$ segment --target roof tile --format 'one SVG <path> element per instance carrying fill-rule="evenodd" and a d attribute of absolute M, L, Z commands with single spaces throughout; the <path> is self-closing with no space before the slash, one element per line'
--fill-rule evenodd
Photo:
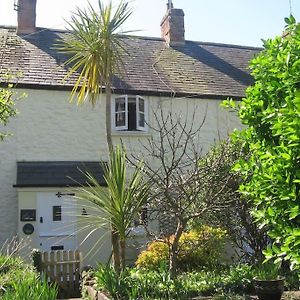
<path fill-rule="evenodd" d="M 262 49 L 251 47 L 187 41 L 184 47 L 168 47 L 163 40 L 153 38 L 121 36 L 129 54 L 124 54 L 125 70 L 121 73 L 116 73 L 113 80 L 114 89 L 124 93 L 137 91 L 141 94 L 151 92 L 176 95 L 176 93 L 199 96 L 221 96 L 243 97 L 247 86 L 252 83 L 252 79 L 247 68 L 249 61 Z M 76 79 L 76 74 L 67 81 L 63 81 L 69 68 L 63 64 L 67 57 L 54 49 L 59 39 L 66 37 L 68 33 L 59 30 L 41 29 L 36 34 L 22 37 L 17 36 L 14 29 L 2 27 L 0 31 L 0 71 L 10 70 L 13 74 L 22 71 L 22 77 L 18 79 L 18 84 L 29 84 L 41 87 L 50 85 L 58 88 L 71 87 Z"/>

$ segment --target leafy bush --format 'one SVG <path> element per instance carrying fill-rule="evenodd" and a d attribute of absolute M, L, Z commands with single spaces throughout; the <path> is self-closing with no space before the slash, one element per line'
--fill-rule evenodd
<path fill-rule="evenodd" d="M 132 269 L 130 278 L 131 286 L 135 286 L 135 289 L 139 297 L 143 299 L 188 299 L 188 290 L 185 289 L 181 280 L 177 279 L 171 279 L 168 269 L 165 264 L 165 266 L 161 266 L 158 270 L 151 270 L 147 271 L 143 269 Z"/>
<path fill-rule="evenodd" d="M 0 274 L 6 273 L 13 270 L 20 269 L 23 264 L 22 260 L 20 258 L 16 257 L 9 256 L 3 255 L 0 254 Z"/>
<path fill-rule="evenodd" d="M 224 262 L 224 249 L 226 237 L 226 231 L 216 227 L 205 226 L 201 226 L 199 229 L 190 231 L 183 234 L 180 240 L 179 257 L 179 265 L 181 269 L 185 269 L 185 267 L 189 269 L 196 268 L 200 266 L 204 266 L 213 267 L 220 264 L 220 263 Z"/>
<path fill-rule="evenodd" d="M 234 138 L 242 142 L 251 155 L 247 160 L 242 159 L 235 165 L 235 170 L 241 173 L 246 182 L 240 186 L 240 190 L 253 204 L 252 214 L 261 228 L 265 229 L 273 242 L 272 246 L 267 247 L 264 253 L 267 259 L 275 258 L 275 263 L 284 260 L 290 262 L 293 268 L 300 268 L 300 255 L 299 246 L 300 242 L 299 225 L 300 174 L 299 169 L 300 145 L 300 91 L 299 87 L 300 65 L 299 53 L 300 45 L 300 24 L 296 22 L 293 16 L 285 19 L 287 24 L 284 36 L 275 37 L 264 41 L 264 49 L 252 61 L 250 65 L 255 82 L 256 83 L 246 90 L 246 97 L 237 105 L 240 120 L 245 126 L 243 131 L 235 133 Z M 237 106 L 231 99 L 224 103 L 230 107 Z"/>
<path fill-rule="evenodd" d="M 0 288 L 1 286 L 0 293 L 0 299 L 1 297 L 1 293 L 3 293 L 3 291 L 8 290 L 12 288 L 12 284 L 18 280 L 18 278 L 26 277 L 27 274 L 30 274 L 34 272 L 33 268 L 28 265 L 25 264 L 20 258 L 11 256 L 9 255 L 1 255 L 0 253 Z"/>
<path fill-rule="evenodd" d="M 166 242 L 156 241 L 150 242 L 146 250 L 142 251 L 139 255 L 136 262 L 136 266 L 139 267 L 149 269 L 155 269 L 159 268 L 162 264 L 167 264 L 168 258 L 168 242 L 166 239 Z"/>
<path fill-rule="evenodd" d="M 217 210 L 212 212 L 208 211 L 203 217 L 194 219 L 189 222 L 189 227 L 192 229 L 199 224 L 205 224 L 220 227 L 226 230 L 230 241 L 236 250 L 233 257 L 236 262 L 250 263 L 252 264 L 261 263 L 265 258 L 262 251 L 270 244 L 270 240 L 267 235 L 265 228 L 261 228 L 255 221 L 253 215 L 251 215 L 252 202 L 248 199 L 240 194 L 238 190 L 241 183 L 245 182 L 239 172 L 235 172 L 231 169 L 240 159 L 247 160 L 250 155 L 243 147 L 244 143 L 229 139 L 213 146 L 206 155 L 206 158 L 212 161 L 218 160 L 221 154 L 222 158 L 219 162 L 219 172 L 224 172 L 230 175 L 230 179 L 224 187 L 224 181 L 218 181 L 224 188 L 222 196 L 227 204 Z"/>
<path fill-rule="evenodd" d="M 299 290 L 300 286 L 300 274 L 299 270 L 294 270 L 292 271 L 289 269 L 285 270 L 282 270 L 284 271 L 280 274 L 285 277 L 285 289 L 288 290 Z"/>
<path fill-rule="evenodd" d="M 253 269 L 248 265 L 239 265 L 216 270 L 203 269 L 199 271 L 181 273 L 176 279 L 171 279 L 166 266 L 161 267 L 157 270 L 147 270 L 139 268 L 128 269 L 121 273 L 119 278 L 113 269 L 109 266 L 103 267 L 102 265 L 95 273 L 96 281 L 98 286 L 101 290 L 109 292 L 112 299 L 155 299 L 186 299 L 197 296 L 202 295 L 206 296 L 211 295 L 216 295 L 217 299 L 240 299 L 232 294 L 238 294 L 249 293 L 253 291 L 252 280 L 254 273 Z M 224 298 L 224 295 L 231 295 L 230 298 Z"/>
<path fill-rule="evenodd" d="M 196 272 L 192 272 L 184 273 L 177 279 L 181 280 L 185 290 L 189 291 L 189 295 L 196 295 L 200 294 L 205 295 L 211 295 L 224 292 L 229 293 L 244 293 L 251 292 L 253 288 L 252 285 L 253 273 L 253 269 L 248 265 L 240 265 L 236 266 L 232 266 L 228 268 L 216 270 L 203 270 Z"/>
<path fill-rule="evenodd" d="M 226 235 L 226 231 L 221 229 L 208 226 L 200 226 L 197 230 L 193 230 L 183 233 L 179 242 L 178 261 L 178 265 L 181 270 L 193 269 L 205 266 L 210 267 L 218 265 L 225 261 L 222 257 L 224 250 Z M 174 239 L 173 235 L 163 242 L 159 241 L 154 241 L 149 244 L 146 250 L 142 251 L 138 257 L 135 265 L 140 268 L 152 269 L 156 269 L 163 265 L 167 265 L 169 253 L 169 248 Z"/>
<path fill-rule="evenodd" d="M 140 268 L 126 269 L 118 276 L 111 266 L 99 266 L 95 274 L 97 286 L 102 290 L 108 292 L 112 299 L 124 300 L 143 299 L 187 299 L 198 296 L 212 296 L 217 300 L 225 299 L 236 300 L 244 299 L 238 295 L 251 294 L 254 292 L 253 287 L 253 278 L 257 272 L 256 269 L 246 264 L 242 264 L 237 266 L 225 267 L 213 270 L 207 268 L 197 271 L 181 273 L 176 279 L 171 279 L 166 265 L 160 267 L 156 270 L 147 270 Z M 296 281 L 297 273 L 289 271 L 286 278 L 286 286 L 290 288 L 292 287 L 297 288 L 300 281 Z"/>
<path fill-rule="evenodd" d="M 34 273 L 24 274 L 24 277 L 18 277 L 16 281 L 12 282 L 11 288 L 5 292 L 2 298 L 4 300 L 22 300 L 26 299 L 35 300 L 45 299 L 50 300 L 55 300 L 57 296 L 57 286 L 49 286 L 47 282 L 42 282 L 38 276 Z"/>
<path fill-rule="evenodd" d="M 140 298 L 143 299 L 186 299 L 187 294 L 180 280 L 171 280 L 166 267 L 163 267 L 156 271 L 147 271 L 139 269 L 125 269 L 118 275 L 111 266 L 107 265 L 107 266 L 100 265 L 94 274 L 96 279 L 96 283 L 97 287 L 113 299 L 122 299 L 127 300 Z"/>
<path fill-rule="evenodd" d="M 19 257 L 0 255 L 0 298 L 4 300 L 20 300 L 27 299 L 36 300 L 40 299 L 55 300 L 57 296 L 57 288 L 54 286 L 50 286 L 46 283 L 41 281 L 38 275 L 34 270 L 32 266 L 25 264 Z"/>

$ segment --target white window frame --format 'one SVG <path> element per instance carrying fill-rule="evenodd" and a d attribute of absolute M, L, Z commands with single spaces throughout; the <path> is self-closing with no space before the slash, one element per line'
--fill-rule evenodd
<path fill-rule="evenodd" d="M 137 130 L 142 131 L 147 131 L 147 113 L 148 115 L 147 103 L 146 99 L 141 97 L 142 96 L 136 96 L 136 126 Z M 139 101 L 142 100 L 144 101 L 144 111 L 140 111 L 139 108 Z M 140 126 L 140 114 L 143 114 L 144 116 L 144 126 Z"/>
<path fill-rule="evenodd" d="M 128 130 L 128 97 L 127 95 L 123 95 L 121 96 L 115 97 L 114 100 L 112 108 L 112 116 L 113 128 L 118 131 L 124 130 Z M 118 99 L 126 100 L 125 101 L 125 125 L 123 126 L 117 126 L 116 123 L 116 114 L 117 116 L 116 105 L 118 103 L 116 103 Z"/>
<path fill-rule="evenodd" d="M 122 95 L 123 96 L 118 96 L 113 98 L 113 102 L 111 114 L 112 116 L 112 128 L 116 131 L 138 132 L 147 132 L 148 128 L 147 122 L 148 122 L 148 100 L 140 96 L 139 95 L 135 96 Z M 136 110 L 136 131 L 129 131 L 128 128 L 128 102 L 129 102 L 128 98 L 135 98 Z M 117 115 L 116 106 L 116 100 L 118 100 L 119 99 L 124 99 L 125 101 L 125 125 L 123 126 L 116 126 L 116 113 Z M 139 103 L 140 99 L 144 101 L 144 111 L 139 111 Z M 142 114 L 144 115 L 144 119 L 145 121 L 144 126 L 139 126 L 140 116 Z"/>

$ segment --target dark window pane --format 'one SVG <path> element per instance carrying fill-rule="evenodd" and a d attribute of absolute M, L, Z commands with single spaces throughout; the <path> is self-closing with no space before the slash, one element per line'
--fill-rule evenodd
<path fill-rule="evenodd" d="M 53 206 L 53 221 L 61 221 L 61 206 Z"/>
<path fill-rule="evenodd" d="M 129 102 L 128 105 L 128 130 L 131 131 L 135 131 L 137 130 L 136 119 L 136 102 Z"/>
<path fill-rule="evenodd" d="M 127 125 L 126 124 L 125 116 L 125 112 L 121 112 L 123 113 L 116 113 L 115 116 L 115 121 L 116 127 L 123 126 Z"/>

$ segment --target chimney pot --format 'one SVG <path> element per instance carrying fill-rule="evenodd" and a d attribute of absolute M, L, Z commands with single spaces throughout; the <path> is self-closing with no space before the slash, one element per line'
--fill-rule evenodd
<path fill-rule="evenodd" d="M 166 42 L 169 46 L 173 47 L 174 46 L 184 46 L 185 44 L 185 40 L 184 17 L 184 13 L 182 9 L 177 9 L 173 8 L 173 4 L 171 2 L 171 9 L 170 6 L 170 1 L 167 5 L 167 11 L 161 23 L 161 31 L 162 37 Z"/>
<path fill-rule="evenodd" d="M 34 33 L 36 30 L 36 1 L 38 0 L 19 0 L 18 3 L 18 19 L 17 34 L 27 34 Z"/>

